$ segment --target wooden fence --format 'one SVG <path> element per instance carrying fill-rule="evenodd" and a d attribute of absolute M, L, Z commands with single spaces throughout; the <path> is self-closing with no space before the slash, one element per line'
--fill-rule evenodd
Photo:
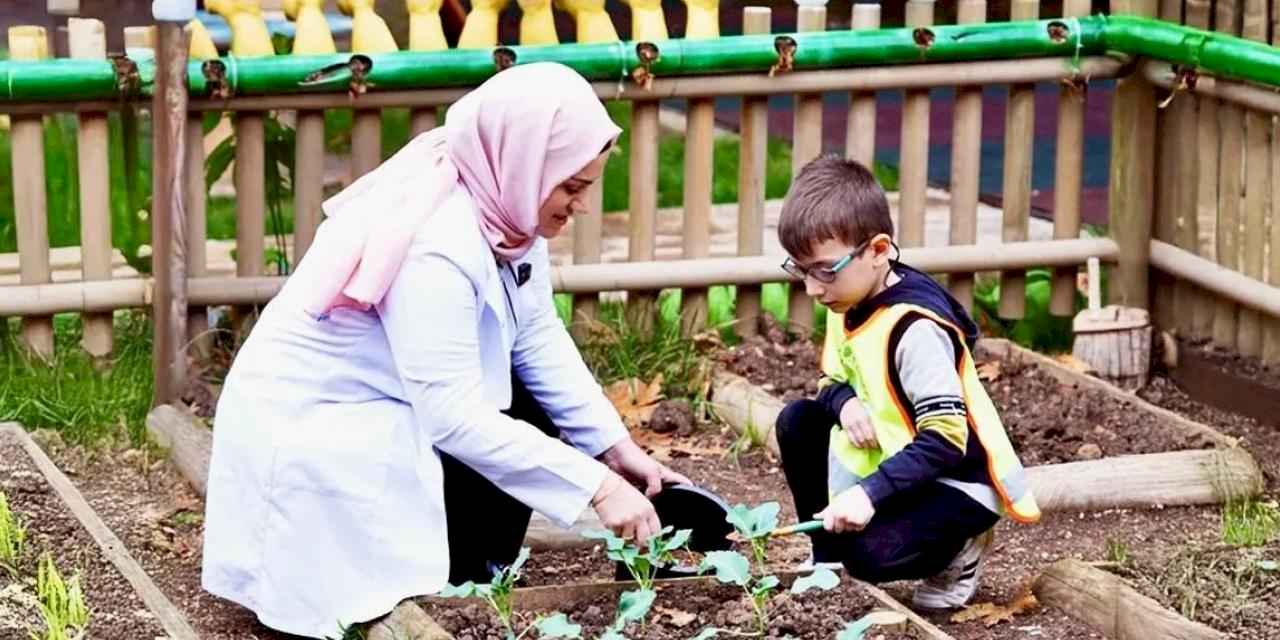
<path fill-rule="evenodd" d="M 555 268 L 555 290 L 575 294 L 575 310 L 590 315 L 602 291 L 628 291 L 632 308 L 651 307 L 659 289 L 683 287 L 686 318 L 705 319 L 707 285 L 737 284 L 739 333 L 752 333 L 760 308 L 760 283 L 786 281 L 777 257 L 764 252 L 766 139 L 769 95 L 795 95 L 793 161 L 797 169 L 822 150 L 823 93 L 849 94 L 847 157 L 872 164 L 878 92 L 903 91 L 898 236 L 904 260 L 948 277 L 949 287 L 966 306 L 973 306 L 975 273 L 1000 272 L 1000 316 L 1015 319 L 1026 313 L 1025 269 L 1055 268 L 1051 312 L 1065 317 L 1075 312 L 1076 270 L 1091 256 L 1116 264 L 1113 301 L 1152 309 L 1160 326 L 1280 363 L 1280 224 L 1271 224 L 1273 203 L 1280 204 L 1280 142 L 1273 144 L 1280 97 L 1269 89 L 1217 79 L 1154 61 L 1088 56 L 1072 66 L 1048 59 L 795 71 L 768 77 L 740 75 L 657 78 L 649 88 L 606 81 L 595 85 L 601 98 L 631 101 L 629 264 L 601 264 L 600 190 L 595 189 L 596 214 L 574 221 L 571 264 Z M 206 305 L 261 305 L 277 292 L 284 278 L 265 275 L 264 119 L 269 112 L 292 112 L 296 127 L 294 260 L 304 255 L 321 217 L 325 110 L 356 108 L 351 159 L 353 178 L 376 166 L 380 156 L 379 109 L 408 107 L 414 134 L 436 126 L 436 111 L 464 93 L 460 88 L 371 92 L 352 98 L 345 93 L 206 99 L 161 89 L 151 106 L 156 133 L 152 219 L 154 278 L 111 279 L 106 111 L 148 106 L 101 103 L 5 104 L 12 121 L 13 170 L 22 284 L 0 289 L 0 316 L 23 317 L 23 342 L 39 355 L 52 352 L 52 313 L 82 313 L 87 351 L 99 357 L 112 352 L 111 312 L 130 307 L 152 307 L 156 315 L 157 402 L 167 402 L 182 384 L 184 348 L 205 331 Z M 78 113 L 83 281 L 51 283 L 40 126 L 42 114 L 60 110 Z M 228 114 L 235 126 L 236 277 L 208 276 L 201 116 L 207 111 Z M 1090 81 L 1119 77 L 1113 100 L 1109 238 L 1083 238 L 1080 219 L 1086 89 Z M 683 252 L 681 265 L 655 260 L 660 100 L 687 100 Z M 710 257 L 714 96 L 741 96 L 737 258 Z M 1260 39 L 1276 38 L 1277 9 L 1263 0 L 1111 1 L 1111 12 L 1148 15 Z M 924 247 L 931 87 L 956 88 L 948 247 Z M 984 85 L 1007 86 L 1001 244 L 977 244 Z M 1052 241 L 1029 241 L 1035 83 L 1059 83 Z M 149 30 L 133 31 L 132 43 L 160 47 L 157 85 L 171 86 L 180 30 L 162 27 L 158 45 Z M 73 56 L 103 57 L 101 27 L 84 20 L 71 28 Z M 814 304 L 793 286 L 790 321 L 801 330 L 813 327 Z M 770 33 L 770 10 L 751 6 L 743 11 L 747 33 Z M 908 26 L 933 24 L 934 1 L 908 0 Z M 879 5 L 855 4 L 853 29 L 879 28 Z M 985 0 L 959 0 L 960 22 L 983 22 L 989 13 Z M 800 7 L 799 30 L 821 30 L 829 23 L 824 8 Z M 1013 20 L 1042 18 L 1035 0 L 1013 0 Z M 1066 0 L 1065 17 L 1089 15 L 1090 0 Z M 21 32 L 10 32 L 11 55 L 39 55 L 20 48 Z M 166 121 L 165 110 L 185 115 L 185 132 L 175 118 Z"/>

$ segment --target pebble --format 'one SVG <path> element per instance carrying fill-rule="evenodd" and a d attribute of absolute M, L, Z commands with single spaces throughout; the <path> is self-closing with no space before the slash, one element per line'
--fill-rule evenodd
<path fill-rule="evenodd" d="M 1101 458 L 1103 454 L 1102 450 L 1097 444 L 1091 443 L 1086 443 L 1081 445 L 1076 452 L 1076 458 L 1080 460 L 1093 460 Z"/>

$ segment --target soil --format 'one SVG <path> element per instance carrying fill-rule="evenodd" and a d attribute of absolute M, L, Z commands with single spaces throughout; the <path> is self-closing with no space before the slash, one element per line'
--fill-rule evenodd
<path fill-rule="evenodd" d="M 1193 341 L 1184 340 L 1179 343 L 1179 350 L 1196 349 L 1200 355 L 1211 363 L 1240 377 L 1250 379 L 1270 387 L 1280 389 L 1280 366 L 1268 365 L 1262 362 L 1259 358 L 1245 356 L 1216 347 L 1210 341 L 1204 340 Z"/>
<path fill-rule="evenodd" d="M 680 584 L 659 589 L 657 599 L 645 626 L 631 623 L 624 633 L 630 640 L 688 640 L 707 626 L 747 633 L 754 632 L 755 619 L 752 607 L 742 588 L 735 585 Z M 885 608 L 846 578 L 840 585 L 829 591 L 812 590 L 795 596 L 780 588 L 769 604 L 769 629 L 764 638 L 832 638 L 847 624 L 872 610 Z M 504 636 L 496 617 L 483 602 L 461 601 L 457 605 L 429 598 L 423 607 L 443 626 L 461 640 L 498 640 Z M 577 601 L 557 611 L 566 614 L 571 621 L 582 625 L 583 637 L 595 638 L 614 622 L 618 606 L 618 595 L 601 595 Z M 867 639 L 896 640 L 916 637 L 902 632 L 873 629 L 866 635 Z M 525 611 L 525 615 L 551 615 L 550 611 Z"/>
<path fill-rule="evenodd" d="M 0 638 L 27 638 L 29 632 L 43 633 L 45 629 L 39 610 L 36 579 L 41 555 L 47 550 L 64 581 L 68 583 L 77 575 L 90 615 L 86 638 L 153 638 L 165 636 L 164 630 L 130 584 L 110 561 L 48 483 L 22 447 L 8 435 L 0 433 L 0 489 L 7 497 L 11 510 L 26 528 L 25 548 L 17 564 L 18 579 L 0 568 Z"/>
<path fill-rule="evenodd" d="M 813 396 L 817 391 L 820 352 L 813 341 L 792 338 L 766 313 L 760 320 L 759 334 L 745 339 L 737 345 L 726 349 L 716 356 L 717 360 L 730 371 L 739 375 L 788 402 L 801 398 Z"/>

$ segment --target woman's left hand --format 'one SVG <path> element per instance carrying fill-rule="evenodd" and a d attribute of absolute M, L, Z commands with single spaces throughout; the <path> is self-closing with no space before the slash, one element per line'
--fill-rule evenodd
<path fill-rule="evenodd" d="M 604 452 L 600 457 L 601 461 L 628 480 L 644 487 L 646 496 L 651 498 L 662 490 L 662 485 L 666 482 L 692 484 L 689 479 L 656 461 L 628 437 Z"/>

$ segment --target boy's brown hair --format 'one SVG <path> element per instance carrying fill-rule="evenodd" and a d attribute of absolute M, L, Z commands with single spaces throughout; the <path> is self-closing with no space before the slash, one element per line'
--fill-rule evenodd
<path fill-rule="evenodd" d="M 885 194 L 872 172 L 859 162 L 828 154 L 819 157 L 805 165 L 794 179 L 782 207 L 778 229 L 780 243 L 789 255 L 800 259 L 809 258 L 814 247 L 823 241 L 835 239 L 853 247 L 881 233 L 893 236 L 893 226 Z"/>

